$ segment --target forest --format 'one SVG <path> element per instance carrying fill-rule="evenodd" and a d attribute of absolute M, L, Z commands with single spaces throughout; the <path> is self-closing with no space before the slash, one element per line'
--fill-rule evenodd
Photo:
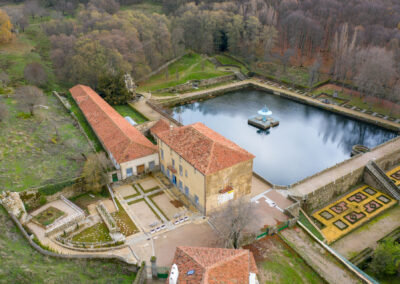
<path fill-rule="evenodd" d="M 24 5 L 6 5 L 4 16 L 10 18 L 12 34 L 23 31 L 39 17 L 42 30 L 51 43 L 49 55 L 57 77 L 61 84 L 68 86 L 81 82 L 96 87 L 104 76 L 116 76 L 129 72 L 136 81 L 140 81 L 144 76 L 164 63 L 182 54 L 187 50 L 210 55 L 224 52 L 236 56 L 251 66 L 252 71 L 263 72 L 271 61 L 283 66 L 298 66 L 307 68 L 310 75 L 309 86 L 314 83 L 316 75 L 322 73 L 337 81 L 354 87 L 364 94 L 397 101 L 400 96 L 400 3 L 395 0 L 375 1 L 353 0 L 234 0 L 230 1 L 214 0 L 175 0 L 142 1 L 136 0 L 31 0 L 27 1 L 15 0 L 14 3 Z M 156 9 L 150 10 L 136 9 L 137 5 L 150 3 Z M 0 40 L 6 41 L 6 34 Z"/>

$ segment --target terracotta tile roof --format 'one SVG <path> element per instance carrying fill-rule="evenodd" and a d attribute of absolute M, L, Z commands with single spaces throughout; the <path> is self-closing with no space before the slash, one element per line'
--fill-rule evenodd
<path fill-rule="evenodd" d="M 248 250 L 241 249 L 237 250 L 231 249 L 214 248 L 194 247 L 177 247 L 173 263 L 177 265 L 179 273 L 178 283 L 182 284 L 207 283 L 213 284 L 222 283 L 248 283 L 249 279 L 249 272 L 257 274 L 258 270 L 252 253 Z M 189 271 L 193 271 L 193 273 L 188 273 Z"/>
<path fill-rule="evenodd" d="M 106 102 L 93 90 L 89 86 L 77 85 L 70 89 L 72 96 L 76 102 L 99 139 L 100 139 L 103 145 L 112 155 L 118 163 L 124 163 L 142 157 L 157 153 L 157 147 L 153 144 L 139 131 L 134 127 Z"/>
<path fill-rule="evenodd" d="M 164 119 L 159 119 L 156 124 L 152 127 L 151 127 L 150 131 L 153 135 L 157 135 L 157 136 L 162 132 L 168 130 L 170 130 L 170 124 Z"/>
<path fill-rule="evenodd" d="M 254 159 L 255 156 L 251 154 L 231 141 L 207 127 L 201 123 L 196 123 L 191 125 L 173 128 L 172 130 L 159 126 L 157 132 L 157 136 L 166 144 L 170 147 L 184 159 L 202 173 L 206 175 L 212 174 L 226 168 L 228 168 L 238 163 Z M 163 131 L 159 129 L 165 129 Z"/>

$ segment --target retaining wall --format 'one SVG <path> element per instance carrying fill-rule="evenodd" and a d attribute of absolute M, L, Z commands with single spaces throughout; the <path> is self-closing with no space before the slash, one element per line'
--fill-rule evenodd
<path fill-rule="evenodd" d="M 194 82 L 198 82 L 197 86 L 200 87 L 221 83 L 234 80 L 236 77 L 235 73 L 231 75 L 229 75 L 212 78 L 208 79 L 198 80 L 191 80 L 179 85 L 162 89 L 160 89 L 153 92 L 156 93 L 165 93 L 184 92 L 193 89 L 193 84 Z"/>
<path fill-rule="evenodd" d="M 28 234 L 25 229 L 16 217 L 12 214 L 8 213 L 10 217 L 15 224 L 32 247 L 37 251 L 43 255 L 53 257 L 67 259 L 88 259 L 111 260 L 116 260 L 135 268 L 135 273 L 137 270 L 137 266 L 131 263 L 127 262 L 125 258 L 117 255 L 107 255 L 97 254 L 93 255 L 89 254 L 84 254 L 74 255 L 70 254 L 66 255 L 46 250 L 41 247 L 32 240 Z"/>
<path fill-rule="evenodd" d="M 363 182 L 367 182 L 370 180 L 364 180 L 364 172 L 366 165 L 360 167 L 337 179 L 332 182 L 325 185 L 302 197 L 303 201 L 302 207 L 308 214 L 316 209 L 327 205 L 340 196 L 346 193 L 354 187 L 354 186 Z M 375 162 L 383 171 L 387 171 L 394 166 L 400 163 L 400 149 L 398 149 L 393 152 L 386 155 L 375 160 Z M 312 178 L 316 178 L 323 173 L 333 170 L 347 163 L 353 159 L 355 159 L 360 155 L 357 155 L 345 161 L 330 168 L 324 170 L 295 184 L 296 185 L 300 184 Z M 400 136 L 399 136 L 374 148 L 373 151 L 382 147 L 390 143 L 392 143 L 400 139 Z"/>

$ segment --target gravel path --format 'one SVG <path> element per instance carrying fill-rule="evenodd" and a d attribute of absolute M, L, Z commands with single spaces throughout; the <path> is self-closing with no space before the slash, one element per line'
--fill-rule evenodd
<path fill-rule="evenodd" d="M 292 229 L 283 230 L 281 234 L 295 249 L 307 262 L 312 268 L 316 271 L 329 283 L 335 284 L 339 283 L 343 284 L 352 283 L 360 283 L 361 281 L 349 271 L 322 247 L 308 236 L 304 231 L 297 227 Z"/>
<path fill-rule="evenodd" d="M 384 237 L 395 229 L 400 227 L 400 206 L 396 205 L 394 208 L 390 209 L 381 215 L 377 217 L 373 220 L 365 224 L 359 228 L 345 236 L 330 246 L 345 257 L 348 258 L 368 247 L 376 248 L 378 240 Z"/>

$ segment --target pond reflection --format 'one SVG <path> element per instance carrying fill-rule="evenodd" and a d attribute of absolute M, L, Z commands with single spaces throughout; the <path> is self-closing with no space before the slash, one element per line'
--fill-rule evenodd
<path fill-rule="evenodd" d="M 174 118 L 182 121 L 185 125 L 197 122 L 201 122 L 228 138 L 255 155 L 254 166 L 253 170 L 274 184 L 287 185 L 293 183 L 349 158 L 353 144 L 360 144 L 370 147 L 374 147 L 395 137 L 395 133 L 376 126 L 355 120 L 310 106 L 299 103 L 261 91 L 250 89 L 245 89 L 226 94 L 206 101 L 176 107 L 172 109 Z M 247 124 L 247 119 L 257 113 L 265 104 L 274 112 L 272 116 L 280 121 L 280 125 L 267 131 L 262 131 Z"/>

